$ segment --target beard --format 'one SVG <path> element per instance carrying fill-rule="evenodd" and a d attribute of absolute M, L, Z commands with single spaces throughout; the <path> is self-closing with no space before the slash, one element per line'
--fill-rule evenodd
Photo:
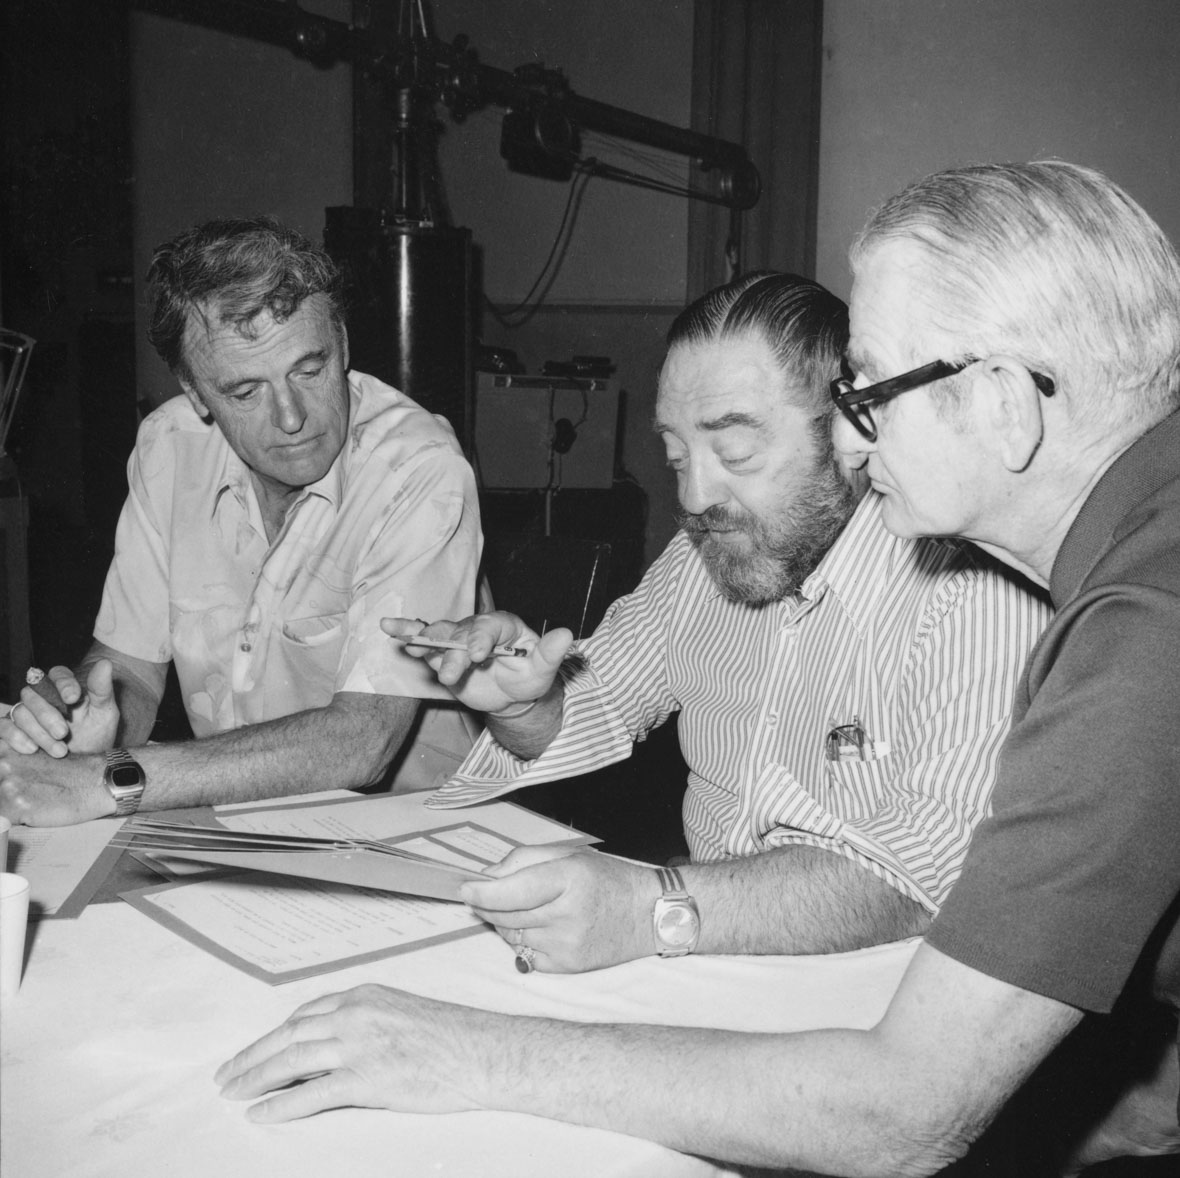
<path fill-rule="evenodd" d="M 715 584 L 728 600 L 759 607 L 780 600 L 797 590 L 811 573 L 843 529 L 861 497 L 842 474 L 831 452 L 817 464 L 802 496 L 784 505 L 772 518 L 763 518 L 748 512 L 712 507 L 699 515 L 681 514 L 680 524 L 699 551 Z M 712 531 L 741 531 L 748 537 L 749 545 L 742 551 L 711 536 Z"/>

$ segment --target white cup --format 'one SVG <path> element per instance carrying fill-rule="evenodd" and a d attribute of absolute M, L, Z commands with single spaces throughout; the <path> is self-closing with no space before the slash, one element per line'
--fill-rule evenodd
<path fill-rule="evenodd" d="M 29 884 L 27 879 L 18 875 L 5 872 L 0 875 L 0 996 L 13 996 L 19 991 L 22 973 L 29 902 Z"/>
<path fill-rule="evenodd" d="M 6 818 L 0 817 L 0 872 L 6 872 L 8 860 L 9 834 L 11 827 L 11 822 Z"/>

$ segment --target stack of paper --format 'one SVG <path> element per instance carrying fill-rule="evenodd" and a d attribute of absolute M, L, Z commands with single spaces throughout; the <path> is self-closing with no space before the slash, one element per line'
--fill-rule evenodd
<path fill-rule="evenodd" d="M 457 900 L 459 883 L 481 877 L 480 870 L 451 864 L 397 847 L 393 842 L 359 838 L 324 838 L 279 834 L 271 834 L 137 818 L 127 823 L 117 837 L 116 845 L 139 851 L 163 852 L 169 858 L 305 878 L 447 900 Z"/>
<path fill-rule="evenodd" d="M 120 894 L 124 900 L 189 940 L 257 978 L 276 984 L 486 931 L 488 927 L 458 899 L 458 887 L 521 846 L 553 846 L 575 851 L 598 840 L 507 801 L 490 801 L 458 811 L 430 809 L 423 794 L 295 799 L 192 813 L 192 822 L 139 817 L 126 823 L 116 842 L 175 881 Z M 194 876 L 191 871 L 203 863 L 211 868 Z"/>

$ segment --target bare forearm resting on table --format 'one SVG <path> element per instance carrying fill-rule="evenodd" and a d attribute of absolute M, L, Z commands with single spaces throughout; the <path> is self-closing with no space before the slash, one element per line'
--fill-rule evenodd
<path fill-rule="evenodd" d="M 191 741 L 141 747 L 134 752 L 148 776 L 143 805 L 156 809 L 178 806 L 209 805 L 369 784 L 381 774 L 408 731 L 417 710 L 419 700 L 353 693 L 339 694 L 329 706 Z"/>
<path fill-rule="evenodd" d="M 682 873 L 703 914 L 699 952 L 796 954 L 840 952 L 924 934 L 931 919 L 923 907 L 854 861 L 835 853 L 807 846 L 786 846 L 752 856 L 686 867 Z"/>
<path fill-rule="evenodd" d="M 669 1027 L 582 1025 L 496 1016 L 496 1065 L 486 1070 L 487 1090 L 476 1094 L 478 1103 L 618 1130 L 658 1141 L 682 1151 L 744 1163 L 852 1175 L 931 1175 L 962 1155 L 1031 1071 L 1081 1018 L 1079 1011 L 986 977 L 923 948 L 884 1020 L 870 1031 L 828 1030 L 787 1035 L 751 1034 Z"/>

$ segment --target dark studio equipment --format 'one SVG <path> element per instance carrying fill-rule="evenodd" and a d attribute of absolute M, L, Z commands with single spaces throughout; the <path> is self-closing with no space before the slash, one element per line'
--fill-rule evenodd
<path fill-rule="evenodd" d="M 731 208 L 730 252 L 737 251 L 741 211 L 753 207 L 762 191 L 758 173 L 741 146 L 574 94 L 562 72 L 533 63 L 510 72 L 483 64 L 463 35 L 447 45 L 431 34 L 422 0 L 399 0 L 396 22 L 389 19 L 392 4 L 355 4 L 353 25 L 305 11 L 291 0 L 132 0 L 136 8 L 283 46 L 319 65 L 349 61 L 379 97 L 392 148 L 389 190 L 378 208 L 332 208 L 326 214 L 324 245 L 345 270 L 353 364 L 387 381 L 452 422 L 469 454 L 474 442 L 474 290 L 470 231 L 449 225 L 435 163 L 436 106 L 442 104 L 456 121 L 488 105 L 504 107 L 500 151 L 510 169 L 559 182 L 585 173 Z M 604 134 L 692 159 L 699 182 L 683 187 L 580 156 L 583 130 Z"/>
<path fill-rule="evenodd" d="M 473 309 L 471 233 L 466 229 L 396 219 L 376 210 L 346 206 L 326 209 L 324 246 L 343 271 L 352 365 L 389 383 L 452 423 L 468 455 L 472 452 L 474 411 L 472 386 Z"/>

